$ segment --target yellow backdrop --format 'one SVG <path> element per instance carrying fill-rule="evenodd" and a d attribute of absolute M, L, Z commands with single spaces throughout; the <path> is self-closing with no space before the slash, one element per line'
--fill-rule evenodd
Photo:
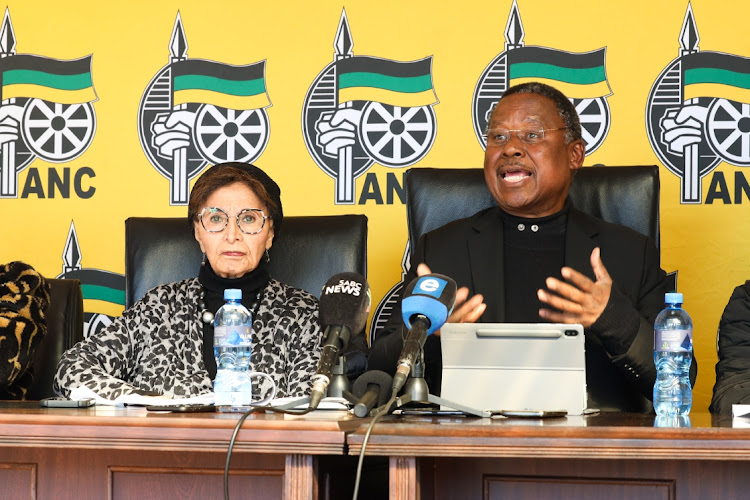
<path fill-rule="evenodd" d="M 205 158 L 232 154 L 218 147 L 210 128 L 213 119 L 259 120 L 244 145 L 281 185 L 287 215 L 363 213 L 369 217 L 368 278 L 377 302 L 401 279 L 401 262 L 407 238 L 404 206 L 398 195 L 405 166 L 481 167 L 483 151 L 474 129 L 474 93 L 484 71 L 506 49 L 506 30 L 514 2 L 473 2 L 459 8 L 455 2 L 400 1 L 348 2 L 131 1 L 124 2 L 26 0 L 9 2 L 0 45 L 4 100 L 0 112 L 2 158 L 0 262 L 23 259 L 50 277 L 78 271 L 83 277 L 91 330 L 98 314 L 118 315 L 122 310 L 124 259 L 124 220 L 131 216 L 185 216 L 186 208 L 169 188 L 180 164 L 187 169 L 183 192 L 208 162 Z M 701 144 L 675 146 L 672 169 L 694 165 L 692 198 L 686 200 L 680 176 L 667 168 L 662 151 L 669 151 L 663 136 L 649 140 L 648 122 L 660 123 L 649 97 L 663 71 L 687 53 L 725 53 L 742 74 L 749 53 L 743 37 L 750 3 L 694 1 L 691 6 L 695 29 L 684 30 L 688 5 L 684 0 L 612 2 L 580 0 L 565 3 L 519 0 L 517 7 L 523 31 L 510 34 L 512 43 L 574 54 L 606 49 L 606 80 L 591 97 L 608 108 L 592 118 L 600 140 L 585 164 L 661 165 L 661 235 L 663 268 L 679 271 L 678 290 L 685 294 L 685 306 L 694 319 L 695 348 L 700 370 L 694 394 L 696 411 L 708 407 L 713 384 L 718 320 L 732 290 L 748 276 L 745 247 L 750 228 L 742 216 L 750 197 L 742 188 L 745 178 L 747 105 L 724 110 L 712 105 L 694 123 L 672 115 L 674 125 L 692 126 Z M 412 150 L 397 150 L 379 143 L 379 116 L 394 107 L 333 102 L 329 114 L 315 108 L 312 98 L 321 96 L 332 61 L 348 56 L 372 56 L 372 68 L 395 68 L 413 77 L 428 63 L 426 101 L 407 105 L 422 106 L 420 118 L 400 117 L 405 124 L 414 119 Z M 180 104 L 160 118 L 149 106 L 158 100 L 158 84 L 170 81 L 167 63 L 187 59 L 213 63 L 178 66 L 190 75 L 247 82 L 254 73 L 260 93 L 236 106 L 246 114 L 212 116 L 225 102 L 208 92 L 195 104 Z M 362 128 L 354 149 L 323 153 L 322 134 L 336 109 L 355 113 L 355 128 Z M 180 151 L 159 148 L 157 134 L 166 131 L 185 132 L 190 145 Z M 738 150 L 729 147 L 719 131 L 730 120 L 740 132 Z M 186 111 L 186 130 L 164 119 L 173 111 Z M 341 174 L 339 192 L 331 174 L 343 160 L 355 173 Z M 704 104 L 724 95 L 715 85 L 693 103 Z M 79 70 L 91 55 L 89 80 Z M 178 90 L 177 66 L 173 68 L 172 92 Z M 165 176 L 154 165 L 176 170 Z M 341 24 L 347 25 L 350 38 L 342 37 Z M 600 92 L 608 83 L 612 95 Z M 426 64 L 405 64 L 429 58 Z M 35 99 L 56 99 L 57 105 Z"/>

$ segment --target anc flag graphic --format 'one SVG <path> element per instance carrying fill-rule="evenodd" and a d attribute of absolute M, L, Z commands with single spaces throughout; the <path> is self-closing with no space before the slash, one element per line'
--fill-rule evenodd
<path fill-rule="evenodd" d="M 84 310 L 88 313 L 98 313 L 113 316 L 121 316 L 123 311 L 125 302 L 125 276 L 97 269 L 76 269 L 65 273 L 61 277 L 67 279 L 77 279 L 81 281 L 82 294 L 84 299 Z"/>
<path fill-rule="evenodd" d="M 734 55 L 714 52 L 699 52 L 683 56 L 680 59 L 683 77 L 684 99 L 703 97 L 723 98 L 743 103 L 750 103 L 750 59 Z"/>
<path fill-rule="evenodd" d="M 356 100 L 371 101 L 402 107 L 416 107 L 434 104 L 438 101 L 433 88 L 431 72 L 432 57 L 410 62 L 402 62 L 366 56 L 355 56 L 336 61 L 338 100 L 339 104 Z"/>
<path fill-rule="evenodd" d="M 93 86 L 91 72 L 92 55 L 74 60 L 59 60 L 36 55 L 22 54 L 0 59 L 1 99 L 20 98 L 36 98 L 62 104 L 70 104 L 91 102 L 97 99 Z"/>
<path fill-rule="evenodd" d="M 171 64 L 173 84 L 173 92 L 174 106 L 189 103 L 205 103 L 229 109 L 242 110 L 264 108 L 270 106 L 265 84 L 265 61 L 242 66 L 237 66 L 211 61 L 195 59 L 182 60 Z"/>
<path fill-rule="evenodd" d="M 558 89 L 570 98 L 596 98 L 611 95 L 611 90 L 606 77 L 605 56 L 605 48 L 586 53 L 574 53 L 542 47 L 522 47 L 507 51 L 509 71 L 509 86 L 515 85 L 531 81 L 537 81 L 551 85 Z"/>

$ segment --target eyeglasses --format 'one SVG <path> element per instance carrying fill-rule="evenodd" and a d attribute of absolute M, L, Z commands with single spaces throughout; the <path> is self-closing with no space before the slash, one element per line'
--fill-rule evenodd
<path fill-rule="evenodd" d="M 264 212 L 260 209 L 245 209 L 235 216 L 237 225 L 242 232 L 246 234 L 256 234 L 262 231 L 266 219 L 270 219 L 270 216 L 265 216 Z M 202 225 L 206 231 L 213 233 L 222 232 L 226 227 L 230 217 L 224 210 L 216 207 L 205 207 L 199 215 Z"/>
<path fill-rule="evenodd" d="M 540 142 L 544 139 L 546 131 L 555 131 L 566 130 L 570 127 L 563 127 L 559 128 L 537 129 L 525 129 L 511 130 L 503 128 L 495 128 L 487 130 L 486 138 L 488 146 L 503 146 L 509 141 L 511 132 L 515 133 L 519 140 L 526 144 L 535 144 Z"/>

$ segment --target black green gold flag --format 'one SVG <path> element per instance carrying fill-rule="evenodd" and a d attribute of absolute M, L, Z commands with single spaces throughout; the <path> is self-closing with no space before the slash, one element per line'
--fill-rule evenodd
<path fill-rule="evenodd" d="M 93 87 L 91 71 L 92 55 L 74 60 L 59 60 L 36 55 L 23 54 L 6 57 L 0 60 L 0 77 L 2 81 L 1 99 L 20 98 L 37 98 L 56 103 L 67 104 L 82 103 L 95 101 L 97 97 Z"/>
<path fill-rule="evenodd" d="M 575 53 L 542 47 L 523 47 L 507 51 L 510 86 L 531 81 L 537 81 L 551 85 L 558 89 L 570 98 L 595 98 L 607 96 L 612 93 L 607 80 L 605 62 L 605 48 L 585 53 Z"/>
<path fill-rule="evenodd" d="M 714 52 L 700 52 L 680 57 L 683 78 L 684 100 L 699 97 L 723 98 L 743 103 L 750 103 L 750 59 L 734 55 Z"/>
<path fill-rule="evenodd" d="M 77 269 L 65 273 L 64 278 L 81 280 L 81 286 L 85 311 L 114 316 L 121 316 L 125 302 L 125 276 L 97 269 Z"/>
<path fill-rule="evenodd" d="M 434 104 L 438 101 L 433 88 L 431 72 L 432 57 L 410 62 L 403 62 L 367 56 L 355 56 L 336 61 L 338 97 L 338 104 L 356 100 L 372 101 L 403 107 L 416 107 Z"/>
<path fill-rule="evenodd" d="M 186 103 L 206 103 L 230 109 L 241 110 L 265 108 L 271 105 L 267 94 L 265 82 L 265 61 L 242 66 L 237 66 L 211 61 L 196 59 L 189 59 L 172 63 L 173 92 L 174 106 Z"/>

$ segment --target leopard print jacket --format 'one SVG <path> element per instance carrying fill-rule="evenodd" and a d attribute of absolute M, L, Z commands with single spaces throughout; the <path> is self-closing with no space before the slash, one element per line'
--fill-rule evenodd
<path fill-rule="evenodd" d="M 54 385 L 55 393 L 68 396 L 73 388 L 84 385 L 104 398 L 111 399 L 137 391 L 152 391 L 175 397 L 191 397 L 214 390 L 202 357 L 203 327 L 197 305 L 201 285 L 196 278 L 155 287 L 108 327 L 84 340 L 65 352 L 58 366 Z M 253 321 L 253 343 L 250 369 L 271 375 L 277 385 L 277 397 L 303 396 L 309 393 L 311 386 L 310 378 L 316 371 L 323 341 L 319 320 L 317 299 L 309 293 L 289 287 L 271 278 L 266 286 L 259 310 Z M 271 386 L 267 379 L 255 378 L 263 398 L 270 394 Z"/>
<path fill-rule="evenodd" d="M 50 300 L 49 284 L 46 279 L 26 263 L 12 262 L 6 265 L 0 265 L 0 399 L 25 399 L 27 391 L 33 381 L 33 371 L 32 362 L 35 351 L 48 331 L 44 316 Z"/>

